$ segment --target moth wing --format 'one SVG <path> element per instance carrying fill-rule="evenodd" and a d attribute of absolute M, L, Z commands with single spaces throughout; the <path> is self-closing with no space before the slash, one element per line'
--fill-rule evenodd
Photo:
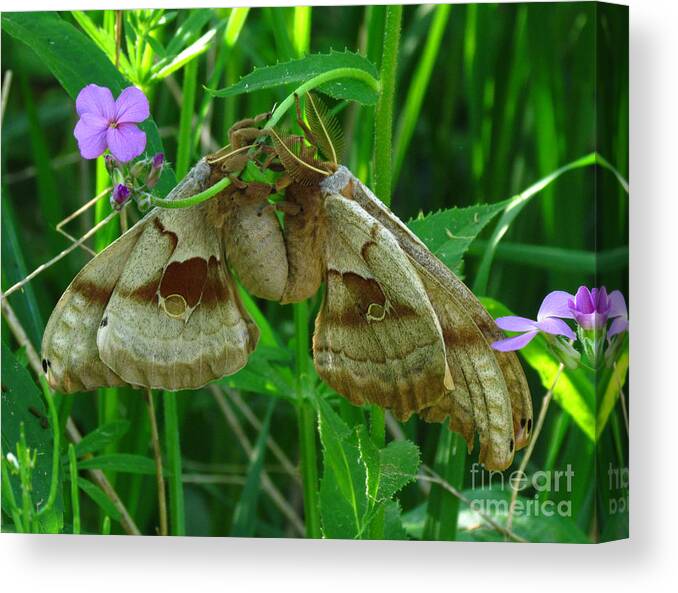
<path fill-rule="evenodd" d="M 100 358 L 127 383 L 153 388 L 173 390 L 198 388 L 213 380 L 235 372 L 244 366 L 258 339 L 258 329 L 244 310 L 226 266 L 219 230 L 208 219 L 208 209 L 207 204 L 189 209 L 169 209 L 160 211 L 144 229 L 114 289 L 99 328 L 97 342 Z"/>
<path fill-rule="evenodd" d="M 395 239 L 386 229 L 354 202 L 336 194 L 327 196 L 324 201 L 327 235 L 325 259 L 326 267 L 326 292 L 323 304 L 316 320 L 313 343 L 314 359 L 319 375 L 338 392 L 357 405 L 372 403 L 392 410 L 398 418 L 403 419 L 437 402 L 451 386 L 440 325 L 428 300 L 421 281 Z"/>
<path fill-rule="evenodd" d="M 99 358 L 96 340 L 98 329 L 108 302 L 130 254 L 134 248 L 147 222 L 142 220 L 86 264 L 75 277 L 58 302 L 49 319 L 42 340 L 43 369 L 52 388 L 64 393 L 92 390 L 104 386 L 117 386 L 125 383 Z"/>
<path fill-rule="evenodd" d="M 473 429 L 478 431 L 480 444 L 479 461 L 489 469 L 503 470 L 511 464 L 515 450 L 515 442 L 511 402 L 503 374 L 492 349 L 464 306 L 459 303 L 429 270 L 413 262 L 421 278 L 430 301 L 441 325 L 447 355 L 455 386 L 454 390 L 424 413 L 424 419 L 441 421 L 449 413 L 451 427 L 461 433 L 471 448 L 474 437 Z"/>
<path fill-rule="evenodd" d="M 505 383 L 513 427 L 513 438 L 509 437 L 509 431 L 502 430 L 498 448 L 493 452 L 487 448 L 480 451 L 490 465 L 489 454 L 497 467 L 508 465 L 513 454 L 509 451 L 512 439 L 516 450 L 526 446 L 529 441 L 532 424 L 532 408 L 530 392 L 522 367 L 514 352 L 505 353 L 492 350 L 489 343 L 503 337 L 492 317 L 468 288 L 443 264 L 428 249 L 380 200 L 345 167 L 340 167 L 336 173 L 322 183 L 325 192 L 339 192 L 349 196 L 393 234 L 402 249 L 417 267 L 443 327 L 454 328 L 454 324 L 445 311 L 445 305 L 464 312 L 484 338 L 485 343 L 480 350 L 493 356 Z M 453 428 L 463 434 L 468 440 L 471 428 L 471 416 L 468 412 L 469 400 L 472 406 L 471 391 L 466 393 L 457 389 L 454 398 L 442 398 L 437 406 L 424 412 L 425 417 L 434 420 L 443 420 L 447 412 L 451 415 Z M 450 368 L 456 383 L 463 387 L 459 374 L 459 367 L 451 362 L 454 352 L 448 352 Z"/>

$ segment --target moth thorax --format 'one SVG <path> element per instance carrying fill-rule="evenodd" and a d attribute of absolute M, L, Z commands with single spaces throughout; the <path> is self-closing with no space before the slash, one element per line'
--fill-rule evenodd
<path fill-rule="evenodd" d="M 182 318 L 186 312 L 188 306 L 184 297 L 179 294 L 172 294 L 161 300 L 162 307 L 167 315 L 173 318 Z"/>

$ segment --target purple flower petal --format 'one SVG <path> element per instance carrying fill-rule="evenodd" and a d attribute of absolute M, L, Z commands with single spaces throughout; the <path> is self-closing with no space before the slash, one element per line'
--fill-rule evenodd
<path fill-rule="evenodd" d="M 524 347 L 537 335 L 537 331 L 535 329 L 534 331 L 530 331 L 521 335 L 497 341 L 491 344 L 493 349 L 504 352 L 518 350 Z"/>
<path fill-rule="evenodd" d="M 103 118 L 107 121 L 111 121 L 115 115 L 115 103 L 110 89 L 93 84 L 90 84 L 83 88 L 76 99 L 76 112 L 81 116 L 86 113 L 97 115 Z"/>
<path fill-rule="evenodd" d="M 534 331 L 536 325 L 535 321 L 523 317 L 515 316 L 506 316 L 504 317 L 500 317 L 496 319 L 496 323 L 501 329 L 511 331 Z"/>
<path fill-rule="evenodd" d="M 118 124 L 131 123 L 139 123 L 149 118 L 150 114 L 149 103 L 143 92 L 137 88 L 132 86 L 125 88 L 115 102 L 115 120 Z"/>
<path fill-rule="evenodd" d="M 574 303 L 574 307 L 577 312 L 585 314 L 589 314 L 595 312 L 595 307 L 591 293 L 586 286 L 580 286 L 575 296 Z"/>
<path fill-rule="evenodd" d="M 109 128 L 106 134 L 106 138 L 108 146 L 113 156 L 121 162 L 128 162 L 143 152 L 146 145 L 146 134 L 142 131 L 134 124 L 129 123 L 127 124 L 121 124 L 116 127 Z"/>
<path fill-rule="evenodd" d="M 608 319 L 608 315 L 596 312 L 588 313 L 582 313 L 578 311 L 574 312 L 576 322 L 585 330 L 599 329 L 604 327 Z"/>
<path fill-rule="evenodd" d="M 622 317 L 617 317 L 612 323 L 607 333 L 608 339 L 616 335 L 627 331 L 628 329 L 629 323 L 627 319 Z"/>
<path fill-rule="evenodd" d="M 607 292 L 604 286 L 599 289 L 595 289 L 595 294 L 592 293 L 595 309 L 599 313 L 603 314 L 607 314 L 610 306 L 609 299 Z"/>
<path fill-rule="evenodd" d="M 106 135 L 107 129 L 107 122 L 98 115 L 87 113 L 83 113 L 74 130 L 74 135 L 78 143 L 78 147 L 82 157 L 86 159 L 92 159 L 98 157 L 106 150 L 107 144 L 107 139 Z"/>
<path fill-rule="evenodd" d="M 540 331 L 554 335 L 562 335 L 572 340 L 576 339 L 576 336 L 572 329 L 563 320 L 556 318 L 547 318 L 538 322 L 537 325 Z"/>
<path fill-rule="evenodd" d="M 609 298 L 610 305 L 609 316 L 610 318 L 621 317 L 628 318 L 628 311 L 626 303 L 623 295 L 618 289 L 609 294 Z"/>
<path fill-rule="evenodd" d="M 540 307 L 537 317 L 539 321 L 549 317 L 570 318 L 574 317 L 568 305 L 568 301 L 576 298 L 572 295 L 563 291 L 553 291 L 545 297 Z"/>

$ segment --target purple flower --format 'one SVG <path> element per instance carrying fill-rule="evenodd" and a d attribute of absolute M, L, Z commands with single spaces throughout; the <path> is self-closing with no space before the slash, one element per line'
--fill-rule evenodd
<path fill-rule="evenodd" d="M 571 317 L 575 319 L 580 327 L 586 330 L 604 329 L 608 319 L 610 308 L 609 298 L 605 286 L 599 289 L 595 288 L 591 290 L 584 286 L 580 286 L 575 296 L 568 298 L 567 304 L 571 313 Z"/>
<path fill-rule="evenodd" d="M 135 87 L 129 87 L 123 90 L 118 99 L 114 100 L 110 89 L 93 84 L 89 84 L 81 90 L 76 100 L 76 109 L 80 118 L 76 125 L 74 132 L 82 158 L 93 159 L 104 153 L 107 148 L 118 161 L 127 162 L 141 154 L 146 146 L 146 134 L 135 125 L 150 117 L 149 103 L 141 90 Z"/>
<path fill-rule="evenodd" d="M 501 351 L 512 351 L 521 349 L 525 346 L 541 331 L 553 335 L 560 335 L 572 340 L 576 339 L 574 332 L 560 317 L 573 317 L 567 307 L 562 305 L 571 295 L 562 291 L 555 291 L 548 294 L 544 299 L 539 310 L 536 321 L 518 316 L 508 316 L 497 318 L 496 323 L 502 330 L 524 332 L 520 335 L 497 341 L 492 344 L 492 348 Z"/>
<path fill-rule="evenodd" d="M 130 189 L 126 185 L 122 184 L 115 185 L 115 187 L 111 195 L 111 202 L 114 207 L 118 207 L 123 205 L 128 199 L 130 195 Z"/>
<path fill-rule="evenodd" d="M 628 309 L 623 295 L 618 289 L 609 294 L 609 309 L 608 314 L 609 318 L 613 320 L 607 333 L 607 337 L 610 338 L 618 334 L 620 334 L 628 330 L 629 323 L 628 318 Z"/>

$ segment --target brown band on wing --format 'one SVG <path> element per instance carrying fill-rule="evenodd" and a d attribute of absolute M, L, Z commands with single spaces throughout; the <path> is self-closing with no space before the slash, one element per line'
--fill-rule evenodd
<path fill-rule="evenodd" d="M 158 300 L 158 289 L 162 275 L 162 271 L 159 271 L 151 280 L 135 288 L 135 289 L 124 296 L 136 301 L 143 303 L 153 302 L 157 304 Z"/>
<path fill-rule="evenodd" d="M 153 225 L 162 235 L 166 235 L 170 240 L 172 242 L 172 246 L 171 251 L 174 251 L 178 243 L 178 237 L 174 232 L 167 230 L 164 226 L 160 221 L 157 216 L 153 220 Z"/>
<path fill-rule="evenodd" d="M 200 300 L 207 279 L 208 271 L 208 263 L 203 257 L 194 257 L 183 261 L 174 261 L 167 265 L 165 269 L 158 289 L 159 293 L 162 298 L 167 298 L 172 295 L 179 295 L 183 297 L 190 308 L 194 308 Z"/>
<path fill-rule="evenodd" d="M 104 286 L 98 285 L 92 282 L 83 279 L 77 281 L 72 284 L 71 289 L 76 293 L 80 294 L 88 300 L 92 302 L 105 305 L 109 300 L 113 291 L 114 287 Z"/>

